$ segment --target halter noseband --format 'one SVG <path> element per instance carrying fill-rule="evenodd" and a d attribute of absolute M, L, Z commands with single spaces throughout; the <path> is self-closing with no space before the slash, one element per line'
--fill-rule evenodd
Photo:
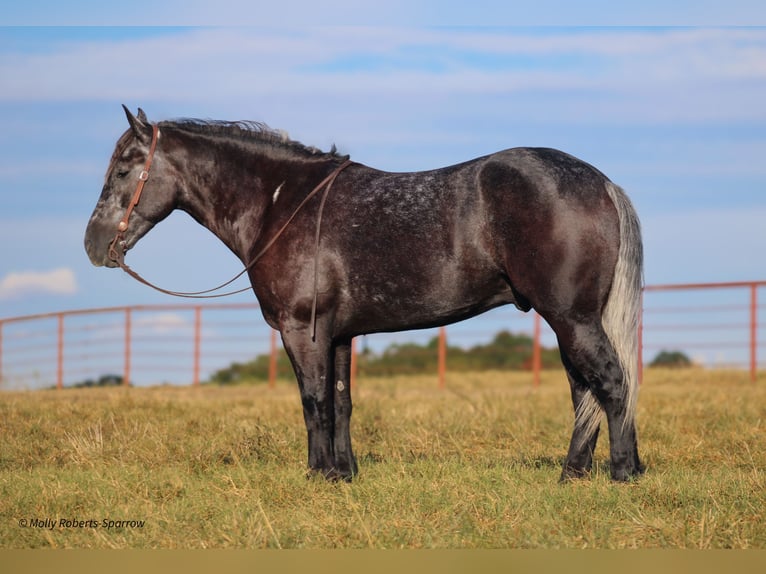
<path fill-rule="evenodd" d="M 135 207 L 139 202 L 145 184 L 149 177 L 149 172 L 152 164 L 160 133 L 157 125 L 153 123 L 152 128 L 153 128 L 152 139 L 147 159 L 144 168 L 139 174 L 136 189 L 126 210 L 124 215 L 118 224 L 116 235 L 109 247 L 109 258 L 118 263 L 122 268 L 124 260 L 124 234 L 128 228 L 130 215 Z"/>

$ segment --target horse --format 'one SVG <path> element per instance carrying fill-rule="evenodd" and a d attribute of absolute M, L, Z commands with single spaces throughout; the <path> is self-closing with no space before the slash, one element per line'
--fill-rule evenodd
<path fill-rule="evenodd" d="M 643 251 L 639 219 L 626 193 L 596 168 L 564 152 L 546 148 L 513 148 L 440 169 L 408 173 L 386 172 L 352 161 L 334 148 L 328 152 L 304 145 L 261 123 L 179 119 L 151 123 L 140 108 L 136 117 L 123 105 L 129 127 L 116 143 L 100 196 L 85 232 L 84 246 L 93 265 L 125 268 L 124 255 L 155 225 L 175 210 L 182 210 L 218 237 L 242 262 L 266 323 L 279 332 L 297 378 L 308 439 L 308 473 L 348 482 L 359 472 L 350 437 L 352 406 L 349 380 L 352 338 L 364 334 L 436 327 L 462 320 L 508 303 L 523 311 L 536 310 L 554 330 L 570 387 L 575 423 L 559 480 L 589 477 L 601 423 L 606 416 L 610 447 L 610 476 L 615 481 L 632 481 L 645 472 L 638 453 L 636 422 L 639 317 L 643 275 Z"/>

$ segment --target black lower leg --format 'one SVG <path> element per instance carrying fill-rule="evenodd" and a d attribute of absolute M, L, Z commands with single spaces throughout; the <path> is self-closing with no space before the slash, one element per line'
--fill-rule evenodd
<path fill-rule="evenodd" d="M 611 477 L 615 480 L 624 481 L 640 474 L 643 468 L 638 458 L 635 426 L 627 399 L 625 378 L 617 355 L 599 321 L 567 325 L 563 331 L 566 336 L 559 336 L 562 359 L 567 369 L 572 387 L 572 398 L 576 409 L 588 412 L 594 416 L 578 416 L 562 477 L 575 476 L 589 472 L 596 441 L 595 424 L 603 411 L 606 415 L 609 433 Z"/>
<path fill-rule="evenodd" d="M 334 387 L 333 391 L 334 397 L 334 455 L 336 470 L 343 479 L 350 480 L 358 471 L 357 465 L 352 448 L 350 434 L 350 419 L 352 412 L 352 405 L 350 383 L 351 340 L 336 344 L 335 350 Z"/>

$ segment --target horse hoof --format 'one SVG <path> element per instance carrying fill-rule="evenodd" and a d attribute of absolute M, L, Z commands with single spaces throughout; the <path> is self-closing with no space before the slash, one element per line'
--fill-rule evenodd
<path fill-rule="evenodd" d="M 570 481 L 578 480 L 589 479 L 591 475 L 590 469 L 575 468 L 567 466 L 565 466 L 562 471 L 559 481 L 561 483 L 572 482 Z"/>
<path fill-rule="evenodd" d="M 334 468 L 328 469 L 309 469 L 306 474 L 307 479 L 312 479 L 315 477 L 320 476 L 329 482 L 344 482 L 348 483 L 352 482 L 354 474 L 347 472 L 343 472 Z"/>
<path fill-rule="evenodd" d="M 618 470 L 612 469 L 611 474 L 612 481 L 627 483 L 637 481 L 645 473 L 645 469 L 644 465 L 639 465 L 638 467 L 630 469 L 622 469 Z"/>

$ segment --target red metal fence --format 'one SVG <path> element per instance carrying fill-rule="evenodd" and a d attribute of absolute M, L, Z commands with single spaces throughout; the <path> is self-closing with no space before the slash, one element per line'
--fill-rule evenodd
<path fill-rule="evenodd" d="M 674 284 L 646 286 L 644 290 L 644 305 L 642 327 L 642 366 L 655 354 L 662 350 L 682 350 L 696 363 L 710 367 L 747 369 L 751 380 L 755 381 L 760 366 L 759 359 L 763 346 L 765 323 L 759 320 L 759 311 L 763 306 L 758 304 L 758 291 L 766 285 L 766 281 L 743 281 L 737 282 Z"/>
<path fill-rule="evenodd" d="M 104 376 L 119 377 L 124 381 L 136 381 L 140 384 L 155 384 L 200 382 L 203 374 L 237 361 L 248 361 L 270 343 L 271 337 L 255 304 L 134 306 L 59 312 L 0 320 L 0 380 L 5 388 L 36 388 L 50 386 L 62 387 L 88 381 L 95 381 Z"/>
<path fill-rule="evenodd" d="M 212 373 L 235 362 L 247 362 L 257 355 L 270 355 L 269 379 L 272 386 L 278 374 L 276 358 L 280 348 L 276 335 L 264 322 L 255 303 L 237 304 L 135 306 L 82 310 L 0 319 L 0 388 L 21 388 L 66 387 L 108 376 L 141 385 L 160 384 L 198 384 Z M 758 292 L 766 281 L 705 284 L 655 285 L 645 287 L 642 329 L 642 366 L 663 350 L 680 350 L 702 366 L 747 369 L 752 380 L 756 378 L 764 326 L 759 320 Z M 539 382 L 541 346 L 555 347 L 555 336 L 537 314 L 523 314 L 510 307 L 504 307 L 471 320 L 445 328 L 366 337 L 361 344 L 381 349 L 392 343 L 438 338 L 438 385 L 444 386 L 449 360 L 446 342 L 448 336 L 452 345 L 467 347 L 487 340 L 503 329 L 531 335 L 534 341 L 530 379 Z"/>

